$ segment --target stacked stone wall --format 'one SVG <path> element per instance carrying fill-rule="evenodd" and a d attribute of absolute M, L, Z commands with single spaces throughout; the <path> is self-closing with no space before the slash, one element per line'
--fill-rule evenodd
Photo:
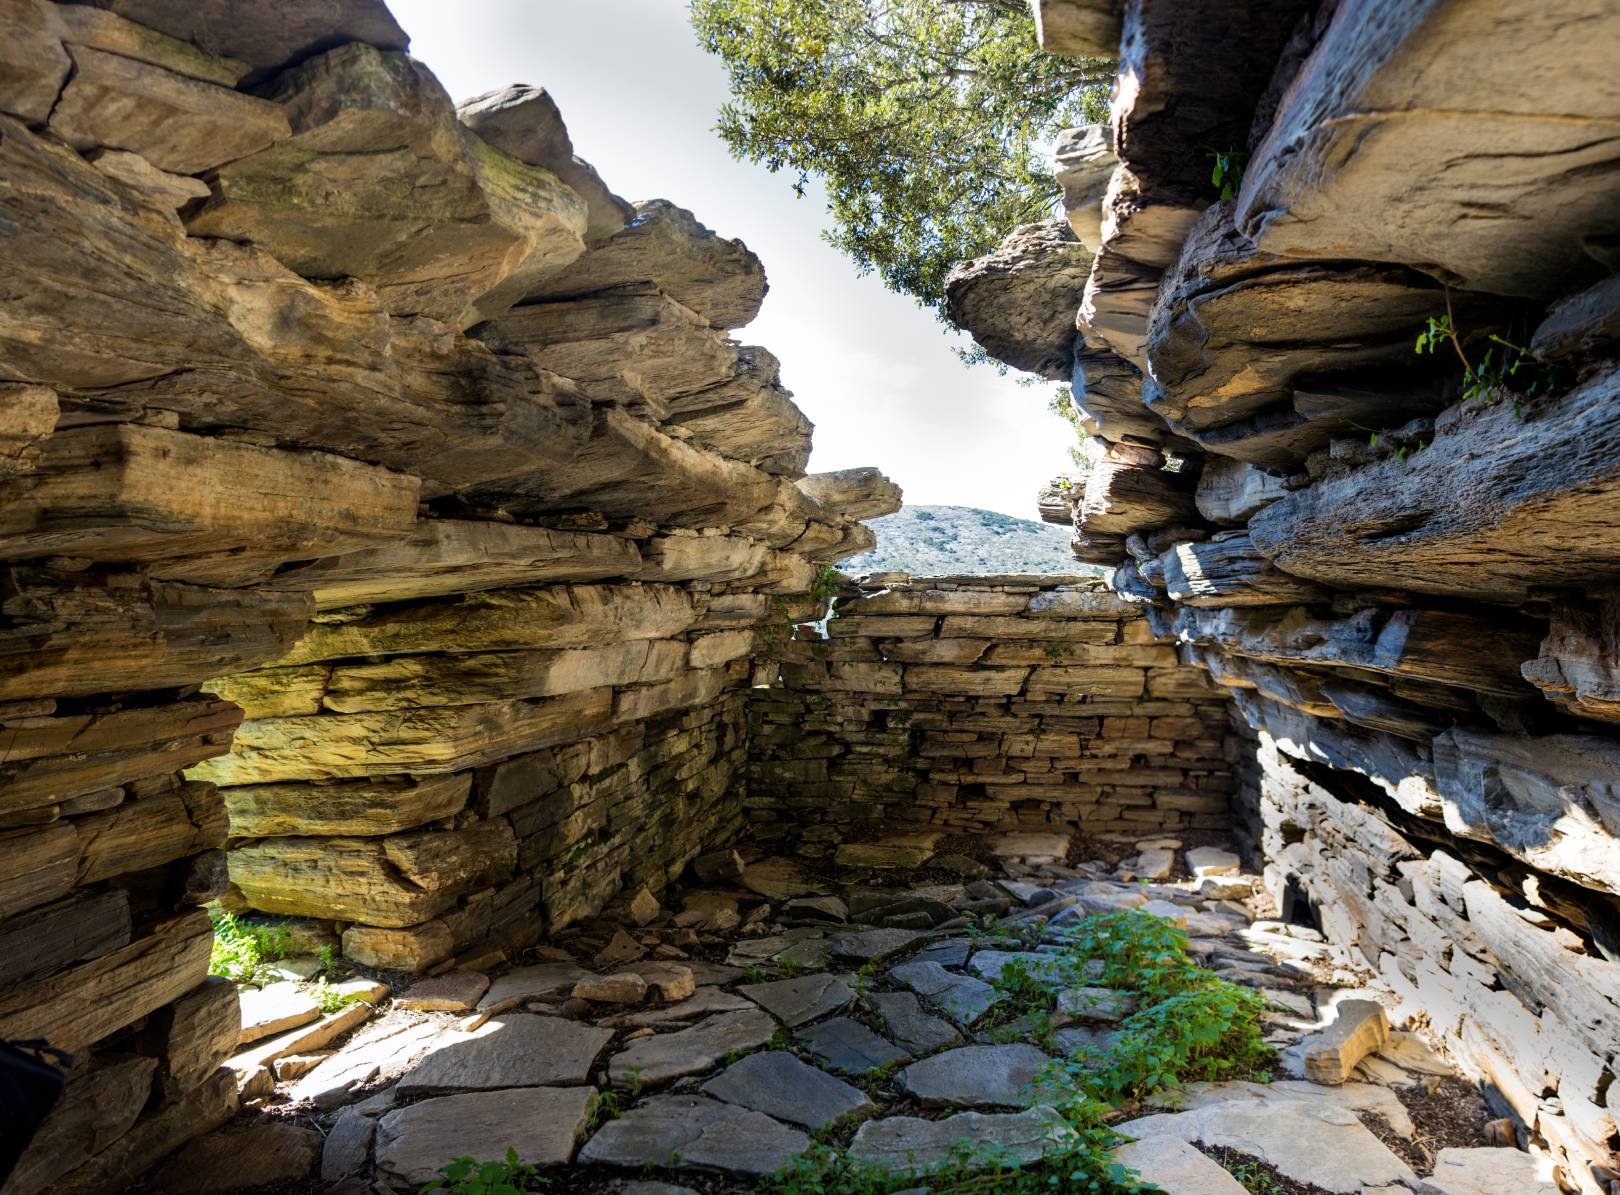
<path fill-rule="evenodd" d="M 989 829 L 1034 825 L 1102 832 L 1225 827 L 1233 782 L 1223 751 L 1226 700 L 1201 671 L 1180 665 L 1174 648 L 1155 641 L 1148 623 L 1094 579 L 1019 577 L 901 578 L 867 581 L 837 597 L 823 636 L 807 627 L 784 648 L 778 683 L 751 691 L 747 809 L 754 833 L 806 834 L 823 842 L 885 825 L 970 834 Z"/>

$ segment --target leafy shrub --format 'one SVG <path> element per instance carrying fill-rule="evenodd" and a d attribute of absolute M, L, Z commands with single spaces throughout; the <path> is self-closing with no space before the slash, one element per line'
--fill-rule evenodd
<path fill-rule="evenodd" d="M 437 1191 L 446 1195 L 521 1195 L 548 1185 L 533 1166 L 521 1162 L 515 1149 L 508 1147 L 504 1161 L 478 1161 L 470 1157 L 457 1158 L 440 1168 L 441 1178 L 421 1187 L 422 1195 Z"/>
<path fill-rule="evenodd" d="M 241 921 L 229 913 L 211 914 L 214 933 L 208 974 L 226 977 L 237 983 L 248 983 L 256 979 L 266 963 L 285 958 L 291 953 L 293 946 L 291 933 L 281 926 L 259 925 Z"/>

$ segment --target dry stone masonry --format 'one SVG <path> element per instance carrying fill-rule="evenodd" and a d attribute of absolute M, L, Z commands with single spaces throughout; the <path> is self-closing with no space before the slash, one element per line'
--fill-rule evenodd
<path fill-rule="evenodd" d="M 1620 1178 L 1614 1080 L 1620 1053 L 1620 821 L 1616 817 L 1616 584 L 1620 582 L 1620 381 L 1616 278 L 1620 25 L 1611 5 L 1575 0 L 1525 8 L 1488 1 L 1190 4 L 1149 0 L 1037 0 L 1041 43 L 1052 53 L 1118 58 L 1109 123 L 1060 137 L 1056 163 L 1072 240 L 1026 228 L 951 277 L 952 311 L 988 351 L 1019 367 L 1067 377 L 1101 460 L 1086 478 L 1042 490 L 1042 515 L 1073 526 L 1076 556 L 1113 569 L 1112 589 L 1231 696 L 1238 819 L 1288 920 L 1317 923 L 1400 995 L 1401 1010 L 1436 1027 L 1522 1137 L 1557 1157 L 1564 1189 L 1602 1195 Z M 1075 317 L 1069 367 L 1051 369 L 1058 325 L 1049 304 Z M 1417 340 L 1441 320 L 1432 352 Z"/>
<path fill-rule="evenodd" d="M 1092 832 L 1227 827 L 1233 780 L 1224 752 L 1226 702 L 1202 672 L 1181 667 L 1173 647 L 1158 643 L 1138 607 L 1115 596 L 1094 578 L 984 577 L 914 578 L 875 574 L 837 596 L 822 639 L 807 628 L 785 650 L 777 686 L 753 691 L 750 702 L 748 820 L 754 835 L 794 834 L 825 845 L 882 828 L 965 835 L 1017 828 Z"/>
<path fill-rule="evenodd" d="M 876 468 L 807 475 L 812 431 L 768 350 L 736 341 L 767 293 L 760 260 L 668 200 L 626 201 L 580 156 L 547 92 L 521 83 L 455 103 L 378 0 L 0 2 L 0 1038 L 42 1040 L 73 1055 L 66 1089 L 3 1194 L 418 1189 L 454 1156 L 520 1153 L 566 1188 L 640 1195 L 747 1189 L 821 1140 L 908 1176 L 970 1140 L 1024 1164 L 1073 1138 L 1039 1090 L 1047 1060 L 1111 1048 L 1134 999 L 1091 978 L 1056 997 L 1050 1035 L 999 1023 L 1011 966 L 1036 975 L 1083 918 L 1131 908 L 1184 928 L 1200 965 L 1265 994 L 1279 1082 L 1196 1084 L 1119 1113 L 1119 1159 L 1175 1195 L 1238 1190 L 1219 1158 L 1237 1150 L 1299 1188 L 1382 1195 L 1613 1195 L 1620 1186 L 1620 515 L 1620 19 L 1601 1 L 1037 0 L 1042 46 L 1120 63 L 1110 121 L 1057 139 L 1064 217 L 1026 226 L 950 278 L 947 309 L 994 357 L 1072 386 L 1099 464 L 1041 491 L 1042 517 L 1071 526 L 1076 557 L 1112 577 L 837 577 L 901 494 Z M 209 971 L 215 917 L 271 928 L 286 955 L 239 986 Z M 1409 1113 L 1426 1099 L 1462 1108 L 1451 1145 L 1430 1150 Z"/>

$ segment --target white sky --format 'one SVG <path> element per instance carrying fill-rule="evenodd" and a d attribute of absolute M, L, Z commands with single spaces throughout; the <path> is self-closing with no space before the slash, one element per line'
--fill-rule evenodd
<path fill-rule="evenodd" d="M 853 265 L 819 238 L 828 214 L 818 194 L 795 198 L 789 175 L 734 161 L 713 130 L 716 112 L 728 95 L 723 69 L 697 46 L 686 20 L 685 0 L 389 0 L 393 12 L 412 38 L 412 52 L 435 72 L 456 100 L 518 82 L 545 86 L 557 101 L 579 154 L 593 163 L 609 186 L 627 199 L 668 198 L 726 237 L 741 237 L 765 264 L 771 287 L 760 316 L 734 336 L 769 348 L 781 359 L 783 381 L 816 427 L 812 472 L 874 464 L 903 486 L 908 504 L 966 504 L 1034 520 L 1036 488 L 1068 466 L 1069 427 L 1046 411 L 1050 385 L 1023 387 L 985 367 L 961 366 L 935 318 L 908 298 L 887 292 L 875 277 L 857 278 Z"/>

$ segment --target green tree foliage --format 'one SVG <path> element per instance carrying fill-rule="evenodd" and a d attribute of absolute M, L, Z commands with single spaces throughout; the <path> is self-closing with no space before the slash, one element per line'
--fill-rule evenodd
<path fill-rule="evenodd" d="M 955 263 L 987 252 L 1018 224 L 1048 218 L 1059 192 L 1049 162 L 1050 142 L 1058 130 L 1103 118 L 1112 63 L 1050 56 L 1039 50 L 1026 0 L 691 0 L 691 20 L 701 45 L 724 60 L 733 98 L 721 111 L 717 128 L 736 156 L 798 175 L 794 188 L 802 197 L 812 175 L 824 181 L 834 225 L 826 237 L 864 272 L 876 270 L 887 286 L 936 307 L 942 302 L 945 277 Z"/>

